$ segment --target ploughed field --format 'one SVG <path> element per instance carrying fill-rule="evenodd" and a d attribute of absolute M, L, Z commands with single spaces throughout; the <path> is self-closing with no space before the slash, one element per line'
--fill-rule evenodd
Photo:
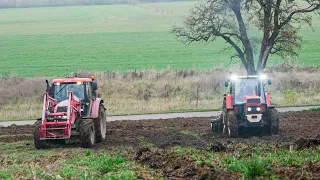
<path fill-rule="evenodd" d="M 10 144 L 14 146 L 20 141 L 18 148 L 37 153 L 51 152 L 50 158 L 56 152 L 62 151 L 65 153 L 55 155 L 51 163 L 60 162 L 71 164 L 74 168 L 78 168 L 75 159 L 79 154 L 74 154 L 75 149 L 80 152 L 81 157 L 92 159 L 99 155 L 107 153 L 109 157 L 117 156 L 125 159 L 128 166 L 132 167 L 132 178 L 145 179 L 183 179 L 187 178 L 204 179 L 249 179 L 257 177 L 264 179 L 276 178 L 287 179 L 320 179 L 320 111 L 311 111 L 307 112 L 292 112 L 280 113 L 280 135 L 258 137 L 258 135 L 250 137 L 233 139 L 225 137 L 221 134 L 216 134 L 211 131 L 210 124 L 210 118 L 183 118 L 160 120 L 116 121 L 107 123 L 107 140 L 90 150 L 81 148 L 76 145 L 50 148 L 46 150 L 34 150 L 32 132 L 33 126 L 13 126 L 0 128 L 0 143 L 5 145 Z M 9 160 L 10 150 L 0 153 L 0 180 L 2 171 L 7 173 L 5 166 L 11 163 L 3 163 Z M 63 171 L 58 169 L 51 173 L 63 178 L 82 177 L 80 170 L 68 177 Z M 110 171 L 102 173 L 97 168 L 97 173 L 91 176 L 95 178 L 109 177 Z M 31 159 L 29 163 L 39 164 L 47 160 L 44 155 L 42 159 Z M 122 173 L 121 168 L 111 174 L 117 177 L 117 173 Z M 46 175 L 46 171 L 42 170 L 38 178 Z M 19 177 L 30 176 L 27 172 Z"/>

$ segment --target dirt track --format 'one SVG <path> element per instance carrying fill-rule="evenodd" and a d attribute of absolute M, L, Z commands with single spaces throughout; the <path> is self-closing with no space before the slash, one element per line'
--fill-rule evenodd
<path fill-rule="evenodd" d="M 177 179 L 194 178 L 199 179 L 203 178 L 208 179 L 223 179 L 227 177 L 233 179 L 237 179 L 241 178 L 241 174 L 233 173 L 215 169 L 216 168 L 207 165 L 195 166 L 195 162 L 191 159 L 184 157 L 180 157 L 173 153 L 167 150 L 171 147 L 179 146 L 186 147 L 194 147 L 198 149 L 203 149 L 207 151 L 228 151 L 230 143 L 235 146 L 240 143 L 251 145 L 257 143 L 274 144 L 280 147 L 288 148 L 288 144 L 294 144 L 297 149 L 312 146 L 316 146 L 320 144 L 320 112 L 292 112 L 280 113 L 280 131 L 279 135 L 272 136 L 241 138 L 233 139 L 224 137 L 220 134 L 213 134 L 210 128 L 210 118 L 184 118 L 161 120 L 120 121 L 108 122 L 107 139 L 104 143 L 96 145 L 95 149 L 111 149 L 130 146 L 137 150 L 134 160 L 155 169 L 161 169 L 162 176 L 169 178 Z M 0 127 L 0 142 L 13 142 L 21 140 L 32 140 L 31 134 L 33 127 L 32 125 L 20 126 Z M 276 173 L 281 177 L 285 177 L 291 179 L 301 175 L 299 173 L 301 169 L 292 167 L 287 169 L 279 169 Z M 300 168 L 313 174 L 316 179 L 320 176 L 320 163 L 314 163 Z M 151 144 L 161 149 L 155 152 L 147 148 L 140 148 L 147 144 Z M 166 165 L 162 165 L 165 161 Z"/>

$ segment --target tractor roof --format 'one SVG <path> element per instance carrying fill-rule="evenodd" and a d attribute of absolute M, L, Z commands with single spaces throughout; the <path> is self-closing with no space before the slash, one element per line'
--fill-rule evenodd
<path fill-rule="evenodd" d="M 260 100 L 260 97 L 256 95 L 252 95 L 248 96 L 244 96 L 244 99 L 258 99 L 259 98 Z"/>
<path fill-rule="evenodd" d="M 88 78 L 63 78 L 61 79 L 55 79 L 54 78 L 53 83 L 69 83 L 84 82 L 92 82 L 92 79 Z"/>
<path fill-rule="evenodd" d="M 263 80 L 267 78 L 267 76 L 263 74 L 259 75 L 250 75 L 242 76 L 232 75 L 229 77 L 227 78 L 232 80 L 234 80 L 232 81 L 239 79 L 258 79 Z"/>
<path fill-rule="evenodd" d="M 254 75 L 251 75 L 247 76 L 238 76 L 238 79 L 242 79 L 251 78 L 258 78 L 260 76 Z"/>

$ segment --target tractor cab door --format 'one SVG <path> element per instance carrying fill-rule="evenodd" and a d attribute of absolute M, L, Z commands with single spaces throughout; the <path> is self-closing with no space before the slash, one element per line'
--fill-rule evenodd
<path fill-rule="evenodd" d="M 83 84 L 85 84 L 85 99 L 84 99 L 82 104 L 83 110 L 83 115 L 84 117 L 88 117 L 90 116 L 90 112 L 92 105 L 92 100 L 93 96 L 92 93 L 92 89 L 91 82 L 87 82 Z"/>

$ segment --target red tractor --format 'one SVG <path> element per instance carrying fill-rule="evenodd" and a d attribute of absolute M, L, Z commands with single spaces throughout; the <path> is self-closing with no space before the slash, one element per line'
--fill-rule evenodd
<path fill-rule="evenodd" d="M 90 78 L 74 78 L 54 79 L 51 87 L 47 81 L 47 90 L 44 94 L 43 99 L 43 105 L 42 118 L 40 118 L 35 123 L 35 128 L 33 133 L 34 137 L 34 144 L 37 149 L 45 148 L 49 144 L 64 143 L 68 144 L 73 143 L 81 143 L 82 147 L 89 148 L 93 146 L 96 143 L 102 142 L 106 137 L 106 116 L 104 103 L 102 99 L 97 96 L 97 84 L 94 80 L 94 75 Z"/>
<path fill-rule="evenodd" d="M 279 120 L 278 113 L 274 106 L 271 106 L 270 99 L 270 94 L 266 90 L 266 84 L 271 85 L 271 79 L 267 80 L 267 76 L 264 74 L 253 76 L 239 76 L 232 75 L 230 79 L 224 83 L 226 88 L 227 86 L 227 91 L 224 95 L 223 103 L 222 112 L 219 118 L 211 121 L 211 126 L 213 131 L 225 134 L 232 138 L 236 138 L 240 135 L 250 134 L 250 132 L 260 132 L 260 134 L 277 134 L 279 129 Z"/>

